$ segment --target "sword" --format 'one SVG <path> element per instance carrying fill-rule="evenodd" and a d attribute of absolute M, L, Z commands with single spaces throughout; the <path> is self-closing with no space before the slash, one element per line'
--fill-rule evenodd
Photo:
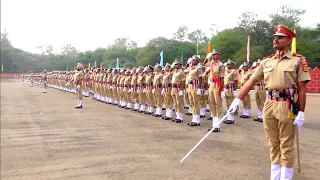
<path fill-rule="evenodd" d="M 211 134 L 214 129 L 215 128 L 211 128 L 211 130 L 197 143 L 184 157 L 180 162 L 181 163 L 197 148 L 205 138 Z M 217 123 L 220 124 L 221 124 L 222 121 L 227 118 L 227 116 L 231 113 L 228 111 L 226 115 Z"/>

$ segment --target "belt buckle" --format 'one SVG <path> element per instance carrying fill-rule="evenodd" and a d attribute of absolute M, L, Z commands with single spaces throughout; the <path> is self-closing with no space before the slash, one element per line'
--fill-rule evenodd
<path fill-rule="evenodd" d="M 280 97 L 279 94 L 279 92 L 274 90 L 272 92 L 272 96 L 274 97 L 278 97 L 276 98 Z"/>

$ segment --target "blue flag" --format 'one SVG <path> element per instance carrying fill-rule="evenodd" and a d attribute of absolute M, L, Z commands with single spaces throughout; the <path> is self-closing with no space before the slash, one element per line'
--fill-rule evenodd
<path fill-rule="evenodd" d="M 163 49 L 160 53 L 160 57 L 161 57 L 160 61 L 160 65 L 163 66 L 164 62 L 163 61 L 163 55 L 164 57 L 163 53 Z"/>
<path fill-rule="evenodd" d="M 119 69 L 120 67 L 120 65 L 119 56 L 116 61 L 116 68 Z"/>

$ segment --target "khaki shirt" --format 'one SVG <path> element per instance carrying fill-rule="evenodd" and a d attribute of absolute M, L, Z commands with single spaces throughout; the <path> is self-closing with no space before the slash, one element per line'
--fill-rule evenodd
<path fill-rule="evenodd" d="M 172 79 L 172 73 L 170 72 L 166 72 L 163 74 L 162 83 L 163 84 L 170 84 Z"/>
<path fill-rule="evenodd" d="M 158 85 L 162 84 L 163 76 L 164 75 L 160 72 L 158 72 L 160 73 L 156 72 L 153 80 L 154 85 Z"/>
<path fill-rule="evenodd" d="M 242 86 L 248 81 L 252 74 L 249 70 L 247 71 L 242 71 L 241 86 Z"/>
<path fill-rule="evenodd" d="M 217 77 L 219 80 L 220 82 L 222 77 L 223 78 L 225 75 L 225 66 L 219 61 L 216 62 L 212 61 L 210 66 L 208 67 L 210 71 L 208 80 L 208 84 L 212 83 L 216 83 L 212 77 L 212 73 L 214 73 Z"/>
<path fill-rule="evenodd" d="M 189 81 L 185 84 L 189 84 L 191 81 L 195 80 L 199 80 L 200 77 L 203 77 L 203 72 L 202 68 L 197 65 L 193 66 L 191 66 L 189 70 L 188 77 L 189 75 L 188 80 Z"/>
<path fill-rule="evenodd" d="M 84 74 L 82 71 L 79 71 L 75 73 L 73 79 L 74 77 L 74 84 L 79 85 L 81 85 L 81 81 L 83 80 Z"/>
<path fill-rule="evenodd" d="M 145 80 L 147 81 L 145 81 L 147 89 L 150 90 L 152 89 L 152 86 L 154 78 L 154 73 L 148 73 L 146 76 Z"/>
<path fill-rule="evenodd" d="M 127 75 L 124 79 L 124 83 L 123 81 L 124 85 L 126 85 L 127 86 L 131 84 L 131 79 L 133 78 L 129 75 L 128 77 Z"/>
<path fill-rule="evenodd" d="M 271 90 L 291 88 L 297 88 L 297 82 L 310 81 L 311 79 L 308 69 L 308 64 L 306 58 L 302 56 L 296 55 L 292 55 L 290 51 L 284 55 L 282 59 L 281 59 L 276 55 L 267 58 L 262 61 L 257 69 L 252 76 L 256 81 L 264 80 L 265 84 L 265 88 Z"/>
<path fill-rule="evenodd" d="M 179 70 L 174 70 L 172 76 L 171 84 L 173 85 L 185 83 L 186 79 L 186 75 L 184 71 L 181 69 L 177 69 Z"/>
<path fill-rule="evenodd" d="M 233 84 L 234 82 L 234 81 L 238 80 L 238 74 L 236 70 L 234 69 L 229 70 L 229 69 L 225 71 L 224 81 L 225 85 L 229 84 Z"/>
<path fill-rule="evenodd" d="M 112 79 L 112 81 L 113 85 L 117 85 L 118 74 L 113 74 Z"/>

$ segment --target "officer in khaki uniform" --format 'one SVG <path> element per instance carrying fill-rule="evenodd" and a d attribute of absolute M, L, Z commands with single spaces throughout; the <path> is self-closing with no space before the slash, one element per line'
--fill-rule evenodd
<path fill-rule="evenodd" d="M 202 92 L 200 96 L 200 118 L 205 118 L 207 108 L 208 100 L 208 75 L 206 75 L 204 74 L 202 78 L 203 78 L 202 89 L 201 87 L 202 91 Z M 202 66 L 202 71 L 205 72 L 206 68 L 206 66 Z"/>
<path fill-rule="evenodd" d="M 44 87 L 43 93 L 47 93 L 47 72 L 48 71 L 44 70 L 42 75 L 42 79 Z"/>
<path fill-rule="evenodd" d="M 124 104 L 126 105 L 125 109 L 131 109 L 132 107 L 132 100 L 131 95 L 132 91 L 131 86 L 131 78 L 132 80 L 131 74 L 131 70 L 129 69 L 127 69 L 125 73 L 124 85 L 124 89 L 123 91 L 125 96 L 125 100 Z"/>
<path fill-rule="evenodd" d="M 154 75 L 154 71 L 153 73 L 154 68 L 152 66 L 148 65 L 146 69 L 146 75 L 145 79 L 146 89 L 147 105 L 147 112 L 145 112 L 145 114 L 152 115 L 154 110 L 154 97 L 152 93 L 153 85 Z"/>
<path fill-rule="evenodd" d="M 183 98 L 185 87 L 186 76 L 184 71 L 182 69 L 182 62 L 177 60 L 175 60 L 173 64 L 175 65 L 175 70 L 173 71 L 171 83 L 172 87 L 171 94 L 173 101 L 176 106 L 175 113 L 176 111 L 176 115 L 175 122 L 178 123 L 184 122 L 183 121 L 183 110 L 184 102 Z"/>
<path fill-rule="evenodd" d="M 66 85 L 68 86 L 72 83 L 74 83 L 76 87 L 76 93 L 78 97 L 78 102 L 77 106 L 74 107 L 77 108 L 82 108 L 82 102 L 83 98 L 82 91 L 82 82 L 84 78 L 84 74 L 82 70 L 83 66 L 82 64 L 78 63 L 77 67 L 75 68 L 77 68 L 77 72 L 75 73 L 73 79 Z"/>
<path fill-rule="evenodd" d="M 135 111 L 139 110 L 139 103 L 138 99 L 137 86 L 138 88 L 137 79 L 137 69 L 135 66 L 131 71 L 131 83 L 130 81 L 131 87 L 131 95 L 133 106 L 132 110 Z"/>
<path fill-rule="evenodd" d="M 162 66 L 161 68 L 160 64 L 156 64 L 154 68 L 155 70 L 153 82 L 153 88 L 152 93 L 155 101 L 156 109 L 154 116 L 157 117 L 161 117 L 162 115 L 162 113 L 163 97 L 161 93 L 162 91 L 162 79 L 163 81 Z"/>
<path fill-rule="evenodd" d="M 251 102 L 250 95 L 251 97 L 251 90 L 245 97 L 242 101 L 244 110 L 243 113 L 244 114 L 239 117 L 243 118 L 250 118 Z M 252 74 L 249 70 L 249 63 L 244 61 L 242 69 L 241 86 L 242 86 L 248 81 Z"/>
<path fill-rule="evenodd" d="M 193 56 L 192 59 L 192 66 L 189 67 L 188 78 L 188 95 L 190 104 L 192 108 L 193 117 L 191 122 L 186 125 L 193 126 L 200 126 L 200 96 L 202 92 L 202 81 L 203 73 L 202 68 L 199 64 L 200 60 L 199 57 L 195 56 Z"/>
<path fill-rule="evenodd" d="M 224 83 L 225 67 L 221 61 L 220 63 L 220 58 L 221 52 L 217 50 L 214 49 L 212 53 L 211 54 L 211 60 L 206 70 L 205 75 L 209 73 L 208 81 L 209 87 L 209 102 L 210 106 L 212 123 L 212 129 L 213 127 L 215 129 L 211 132 L 220 132 L 220 124 L 218 124 L 219 121 L 223 114 L 222 111 L 222 100 L 225 96 L 225 94 L 223 90 Z M 211 131 L 211 128 L 207 130 Z M 208 56 L 210 57 L 210 52 Z"/>
<path fill-rule="evenodd" d="M 184 97 L 186 106 L 184 107 L 189 110 L 184 114 L 190 116 L 191 116 L 193 111 L 192 112 L 192 108 L 191 108 L 189 99 L 188 94 L 188 84 L 186 83 L 190 82 L 188 80 L 189 76 L 187 75 L 189 71 L 190 67 L 191 65 L 192 67 L 192 58 L 190 58 L 187 60 L 187 64 L 186 64 L 184 72 L 186 73 L 186 78 L 185 85 L 186 87 Z"/>
<path fill-rule="evenodd" d="M 254 87 L 255 91 L 255 96 L 256 102 L 258 109 L 258 117 L 252 120 L 256 121 L 263 122 L 262 115 L 263 106 L 265 102 L 266 98 L 266 90 L 264 85 L 264 81 L 262 80 L 258 82 L 257 82 Z M 259 58 L 258 61 L 252 64 L 254 65 L 252 66 L 255 72 L 258 68 L 256 68 L 260 65 L 261 61 Z"/>
<path fill-rule="evenodd" d="M 166 109 L 166 113 L 165 117 L 162 117 L 162 119 L 167 120 L 172 120 L 173 110 L 173 99 L 171 96 L 172 85 L 171 83 L 172 77 L 172 73 L 170 72 L 171 66 L 170 64 L 166 63 L 165 67 L 165 71 L 163 75 L 162 82 L 162 90 L 161 94 L 163 95 L 165 107 Z"/>
<path fill-rule="evenodd" d="M 139 67 L 137 74 L 138 73 L 137 83 L 138 85 L 138 92 L 139 98 L 140 108 L 138 112 L 143 113 L 145 113 L 146 109 L 146 75 L 147 67 L 143 68 L 144 67 Z"/>
<path fill-rule="evenodd" d="M 227 64 L 227 69 L 225 70 L 224 83 L 224 91 L 226 96 L 225 97 L 227 109 L 229 109 L 232 102 L 233 101 L 236 94 L 237 87 L 238 81 L 238 73 L 233 67 L 235 63 L 231 60 L 229 59 L 226 64 Z M 224 122 L 224 123 L 229 124 L 234 124 L 234 118 L 233 114 L 230 114 Z"/>
<path fill-rule="evenodd" d="M 308 70 L 308 62 L 304 56 L 294 53 L 292 54 L 289 49 L 293 38 L 295 37 L 295 33 L 283 25 L 278 25 L 275 29 L 273 44 L 273 48 L 276 49 L 276 53 L 265 58 L 252 76 L 241 89 L 232 103 L 229 110 L 230 112 L 234 112 L 241 101 L 245 96 L 257 82 L 264 80 L 268 95 L 264 105 L 263 114 L 263 123 L 267 140 L 270 147 L 271 172 L 270 179 L 273 180 L 292 180 L 293 175 L 294 157 L 295 156 L 294 147 L 295 131 L 303 125 L 305 119 L 304 114 L 306 99 L 306 83 L 311 80 Z M 297 107 L 299 111 L 294 115 L 293 107 L 288 97 L 290 97 L 299 103 Z"/>
<path fill-rule="evenodd" d="M 111 103 L 113 103 L 113 105 L 117 105 L 118 103 L 117 88 L 118 83 L 117 85 L 118 73 L 118 69 L 113 69 L 112 76 L 112 86 L 110 87 L 112 90 L 112 96 Z"/>

